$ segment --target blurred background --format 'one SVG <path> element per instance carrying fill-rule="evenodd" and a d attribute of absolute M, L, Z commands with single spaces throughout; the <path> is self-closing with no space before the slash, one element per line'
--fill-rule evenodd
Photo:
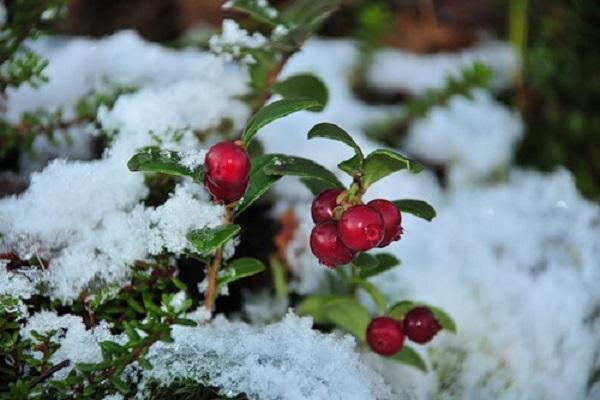
<path fill-rule="evenodd" d="M 600 3 L 594 0 L 483 0 L 479 1 L 451 0 L 344 0 L 341 9 L 321 27 L 320 36 L 355 38 L 361 43 L 361 55 L 354 89 L 358 95 L 371 103 L 399 104 L 410 100 L 410 92 L 399 89 L 391 92 L 370 87 L 360 76 L 360 69 L 366 70 L 374 52 L 381 47 L 392 47 L 419 53 L 457 52 L 475 46 L 478 42 L 492 38 L 509 41 L 517 51 L 521 66 L 515 73 L 511 85 L 495 94 L 498 99 L 522 113 L 525 125 L 524 139 L 520 142 L 516 155 L 516 163 L 548 171 L 559 165 L 565 165 L 575 175 L 578 188 L 587 198 L 600 201 L 600 114 L 596 111 L 600 102 L 600 75 L 597 71 L 600 60 Z M 207 47 L 210 35 L 220 29 L 223 18 L 234 18 L 252 28 L 256 28 L 240 14 L 222 10 L 223 1 L 212 0 L 72 0 L 68 16 L 53 29 L 59 33 L 100 37 L 124 29 L 136 29 L 145 39 L 179 46 L 192 39 L 195 45 Z M 395 126 L 390 130 L 378 133 L 383 141 L 394 142 L 405 130 L 406 126 Z M 284 2 L 275 0 L 271 4 L 277 5 Z"/>

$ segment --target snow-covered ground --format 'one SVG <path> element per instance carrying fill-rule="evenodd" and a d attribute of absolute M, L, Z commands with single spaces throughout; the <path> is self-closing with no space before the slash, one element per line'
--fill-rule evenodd
<path fill-rule="evenodd" d="M 412 298 L 440 305 L 457 319 L 458 335 L 439 334 L 422 354 L 434 368 L 427 375 L 369 354 L 358 354 L 349 336 L 318 334 L 309 321 L 288 313 L 281 322 L 261 327 L 219 318 L 210 326 L 174 329 L 174 344 L 156 344 L 148 356 L 156 367 L 144 377 L 168 383 L 180 375 L 222 387 L 225 393 L 242 393 L 261 399 L 587 399 L 600 398 L 600 388 L 588 388 L 588 378 L 600 365 L 600 326 L 597 316 L 600 293 L 594 286 L 600 279 L 600 208 L 580 197 L 568 172 L 560 170 L 550 174 L 522 171 L 510 166 L 514 146 L 522 134 L 521 118 L 482 91 L 471 100 L 455 99 L 449 108 L 436 110 L 411 128 L 404 147 L 409 152 L 450 165 L 451 185 L 446 191 L 439 187 L 432 173 L 392 175 L 373 186 L 370 197 L 425 199 L 436 207 L 438 216 L 431 224 L 405 215 L 403 240 L 387 248 L 404 261 L 402 266 L 377 278 L 389 301 Z M 121 284 L 129 279 L 129 263 L 167 249 L 175 253 L 184 252 L 186 230 L 220 223 L 223 210 L 209 203 L 204 190 L 184 181 L 165 204 L 154 209 L 141 204 L 146 192 L 142 175 L 129 172 L 125 164 L 136 148 L 154 143 L 158 132 L 165 148 L 199 152 L 209 144 L 199 143 L 192 131 L 216 127 L 222 119 L 230 119 L 240 128 L 250 113 L 238 97 L 246 91 L 244 71 L 205 53 L 193 51 L 174 52 L 144 42 L 128 31 L 103 40 L 44 40 L 35 46 L 50 59 L 49 83 L 36 91 L 25 87 L 9 94 L 7 115 L 15 120 L 22 111 L 43 107 L 72 106 L 81 95 L 113 78 L 141 89 L 120 98 L 112 109 L 98 113 L 103 127 L 117 131 L 102 159 L 92 161 L 58 160 L 32 176 L 30 187 L 22 196 L 0 200 L 0 249 L 52 260 L 52 269 L 13 273 L 0 266 L 0 293 L 26 297 L 43 292 L 68 303 L 89 285 Z M 267 151 L 304 155 L 332 168 L 351 153 L 338 143 L 322 140 L 306 141 L 306 132 L 317 122 L 333 122 L 348 130 L 367 152 L 377 146 L 363 135 L 365 125 L 391 112 L 388 107 L 367 106 L 352 96 L 347 79 L 356 54 L 352 42 L 313 40 L 285 66 L 284 75 L 312 71 L 325 81 L 330 91 L 330 103 L 322 113 L 301 112 L 268 125 L 260 135 Z M 418 57 L 390 50 L 381 55 L 370 74 L 375 85 L 406 87 L 415 92 L 441 85 L 447 73 L 454 73 L 469 60 L 483 58 L 497 70 L 497 86 L 505 85 L 515 64 L 513 54 L 499 43 L 489 43 L 464 54 Z M 294 207 L 302 223 L 288 253 L 297 278 L 292 287 L 302 295 L 320 291 L 327 272 L 308 251 L 310 194 L 296 181 L 286 177 L 274 187 L 280 199 L 275 212 Z M 62 340 L 61 355 L 75 354 L 82 345 L 89 349 L 76 360 L 93 361 L 100 357 L 92 342 L 109 337 L 105 326 L 86 333 L 78 316 L 34 315 L 25 331 L 63 324 L 71 331 Z M 506 170 L 507 180 L 493 184 L 481 183 L 498 169 Z"/>

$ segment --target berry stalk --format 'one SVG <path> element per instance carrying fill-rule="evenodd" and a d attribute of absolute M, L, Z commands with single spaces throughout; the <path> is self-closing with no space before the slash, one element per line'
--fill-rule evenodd
<path fill-rule="evenodd" d="M 208 267 L 207 276 L 208 284 L 206 292 L 204 306 L 208 311 L 212 312 L 214 308 L 215 302 L 218 294 L 217 283 L 217 275 L 223 259 L 223 246 L 219 246 L 216 250 L 213 258 Z M 225 206 L 225 223 L 228 224 L 232 223 L 233 211 L 236 203 Z"/>

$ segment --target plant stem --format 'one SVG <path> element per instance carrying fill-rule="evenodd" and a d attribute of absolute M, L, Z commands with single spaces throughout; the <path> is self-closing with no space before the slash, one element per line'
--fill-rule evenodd
<path fill-rule="evenodd" d="M 208 311 L 212 312 L 214 308 L 215 302 L 218 294 L 217 281 L 217 274 L 223 259 L 223 246 L 219 246 L 216 250 L 213 258 L 208 268 L 207 274 L 208 286 L 206 292 L 204 306 Z M 225 206 L 225 224 L 231 224 L 233 219 L 233 213 L 236 203 L 233 203 Z"/>

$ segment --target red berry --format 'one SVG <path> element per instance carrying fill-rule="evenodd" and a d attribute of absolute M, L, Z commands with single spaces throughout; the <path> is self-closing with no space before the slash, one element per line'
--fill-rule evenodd
<path fill-rule="evenodd" d="M 345 245 L 350 248 L 357 251 L 365 251 L 377 246 L 381 243 L 384 237 L 384 230 L 383 219 L 380 213 L 373 208 L 365 205 L 359 205 L 350 208 L 344 212 L 339 222 L 339 231 L 340 237 Z"/>
<path fill-rule="evenodd" d="M 400 239 L 402 233 L 401 220 L 401 214 L 397 207 L 390 201 L 383 199 L 377 199 L 369 202 L 367 205 L 377 210 L 382 215 L 384 226 L 384 237 L 382 241 L 378 246 L 379 248 L 385 247 L 393 241 L 396 241 Z"/>
<path fill-rule="evenodd" d="M 248 179 L 251 163 L 247 151 L 242 147 L 230 142 L 221 142 L 211 147 L 207 153 L 205 159 L 206 174 L 211 178 L 212 182 L 225 189 L 236 188 L 243 186 Z"/>
<path fill-rule="evenodd" d="M 323 264 L 333 269 L 338 265 L 346 264 L 352 261 L 356 254 L 354 251 L 345 246 L 338 236 L 337 221 L 330 220 L 319 224 L 314 227 L 311 233 L 310 240 L 310 246 L 313 253 L 319 260 Z"/>
<path fill-rule="evenodd" d="M 370 322 L 366 334 L 367 342 L 372 351 L 386 357 L 391 356 L 398 352 L 402 349 L 405 337 L 399 322 L 389 317 L 377 317 Z"/>
<path fill-rule="evenodd" d="M 236 187 L 229 188 L 225 188 L 215 183 L 207 173 L 204 178 L 204 184 L 206 188 L 211 194 L 215 200 L 222 201 L 227 204 L 234 202 L 238 200 L 243 197 L 247 189 L 249 184 L 249 180 L 247 179 L 240 185 Z"/>
<path fill-rule="evenodd" d="M 323 191 L 318 195 L 315 198 L 312 203 L 311 211 L 313 222 L 318 223 L 333 219 L 333 213 L 335 208 L 338 205 L 336 200 L 338 196 L 342 193 L 343 189 L 328 189 Z"/>
<path fill-rule="evenodd" d="M 411 341 L 422 344 L 429 342 L 442 328 L 438 321 L 435 319 L 434 315 L 430 309 L 426 307 L 416 307 L 409 311 L 405 316 L 403 324 L 405 333 Z"/>

